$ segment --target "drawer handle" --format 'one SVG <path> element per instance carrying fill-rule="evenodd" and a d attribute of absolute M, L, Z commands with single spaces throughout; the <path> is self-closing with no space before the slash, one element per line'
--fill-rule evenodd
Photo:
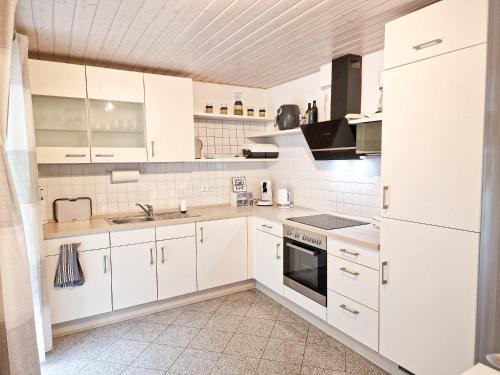
<path fill-rule="evenodd" d="M 357 276 L 359 275 L 359 272 L 353 271 L 350 270 L 345 267 L 341 267 L 340 270 L 344 272 L 352 275 Z"/>
<path fill-rule="evenodd" d="M 344 304 L 342 304 L 338 306 L 345 310 L 354 315 L 358 315 L 359 313 L 359 311 L 355 310 L 350 308 Z"/>
<path fill-rule="evenodd" d="M 151 143 L 152 157 L 156 156 L 155 155 L 155 142 L 156 141 L 152 140 Z"/>
<path fill-rule="evenodd" d="M 105 255 L 103 256 L 104 270 L 104 274 L 108 273 L 107 272 L 107 256 Z"/>
<path fill-rule="evenodd" d="M 346 254 L 354 256 L 356 256 L 356 257 L 360 255 L 360 253 L 358 252 L 351 251 L 343 248 L 342 247 L 339 251 Z"/>
<path fill-rule="evenodd" d="M 153 265 L 154 264 L 153 255 L 153 250 L 154 249 L 150 248 L 150 265 Z"/>
<path fill-rule="evenodd" d="M 204 239 L 204 236 L 203 227 L 200 227 L 200 232 L 201 236 L 200 239 L 200 243 L 203 243 Z"/>
<path fill-rule="evenodd" d="M 84 157 L 87 155 L 85 154 L 65 154 L 65 157 L 71 158 L 72 157 Z"/>
<path fill-rule="evenodd" d="M 419 44 L 416 45 L 412 47 L 414 50 L 418 51 L 422 49 L 426 48 L 439 44 L 443 42 L 443 40 L 438 38 L 439 39 L 436 39 Z"/>
<path fill-rule="evenodd" d="M 276 246 L 276 259 L 280 259 L 281 257 L 279 251 L 281 244 L 278 243 Z"/>
<path fill-rule="evenodd" d="M 160 262 L 165 263 L 165 260 L 164 247 L 161 247 L 162 259 L 162 261 Z"/>
<path fill-rule="evenodd" d="M 381 264 L 381 284 L 385 285 L 388 284 L 388 279 L 386 277 L 386 272 L 385 272 L 387 265 L 388 267 L 388 263 L 387 261 L 383 261 Z"/>
<path fill-rule="evenodd" d="M 114 154 L 96 154 L 95 157 L 114 157 Z"/>
<path fill-rule="evenodd" d="M 274 226 L 266 225 L 267 224 L 262 224 L 261 226 L 268 229 L 272 229 L 273 227 Z"/>

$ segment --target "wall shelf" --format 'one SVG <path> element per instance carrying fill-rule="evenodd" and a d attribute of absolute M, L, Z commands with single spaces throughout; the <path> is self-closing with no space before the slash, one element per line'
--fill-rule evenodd
<path fill-rule="evenodd" d="M 203 159 L 196 159 L 191 161 L 191 162 L 212 163 L 223 162 L 221 163 L 232 162 L 265 162 L 276 161 L 279 159 L 277 158 L 249 158 L 249 159 L 242 157 L 230 157 L 229 158 L 225 158 Z"/>
<path fill-rule="evenodd" d="M 279 137 L 291 135 L 302 134 L 302 132 L 300 128 L 293 128 L 295 129 L 283 130 L 273 131 L 269 132 L 265 132 L 254 134 L 247 136 L 247 138 L 252 139 L 271 138 L 275 137 Z"/>
<path fill-rule="evenodd" d="M 265 123 L 273 120 L 266 117 L 264 118 L 257 116 L 250 117 L 243 115 L 245 116 L 232 115 L 230 114 L 226 115 L 213 113 L 195 113 L 194 116 L 195 119 L 208 119 L 215 120 L 238 121 L 248 121 L 252 122 Z"/>

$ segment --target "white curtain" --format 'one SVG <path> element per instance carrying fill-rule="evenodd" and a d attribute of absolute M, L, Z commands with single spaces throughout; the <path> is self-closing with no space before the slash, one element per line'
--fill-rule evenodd
<path fill-rule="evenodd" d="M 0 375 L 40 375 L 40 368 L 35 329 L 33 302 L 30 279 L 30 273 L 23 229 L 23 225 L 16 193 L 4 148 L 5 131 L 7 122 L 7 115 L 14 16 L 16 0 L 1 0 L 0 5 Z"/>
<path fill-rule="evenodd" d="M 20 207 L 29 262 L 34 309 L 34 314 L 40 360 L 44 360 L 46 352 L 52 348 L 50 313 L 44 263 L 43 250 L 42 210 L 45 209 L 40 198 L 36 157 L 35 132 L 33 122 L 31 96 L 28 67 L 28 38 L 20 34 L 16 34 L 12 50 L 11 79 L 9 101 L 9 111 L 5 147 Z"/>

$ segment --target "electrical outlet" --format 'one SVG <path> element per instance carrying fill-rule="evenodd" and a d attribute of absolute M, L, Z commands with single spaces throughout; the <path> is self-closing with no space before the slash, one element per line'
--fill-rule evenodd
<path fill-rule="evenodd" d="M 201 185 L 201 191 L 204 192 L 209 192 L 213 191 L 213 186 L 211 185 Z"/>

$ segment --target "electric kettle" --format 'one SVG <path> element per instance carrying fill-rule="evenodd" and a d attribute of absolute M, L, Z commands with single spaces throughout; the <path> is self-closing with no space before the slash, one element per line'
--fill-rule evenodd
<path fill-rule="evenodd" d="M 289 188 L 281 188 L 278 190 L 277 197 L 277 206 L 280 208 L 288 208 L 293 207 L 291 196 L 291 192 Z"/>

